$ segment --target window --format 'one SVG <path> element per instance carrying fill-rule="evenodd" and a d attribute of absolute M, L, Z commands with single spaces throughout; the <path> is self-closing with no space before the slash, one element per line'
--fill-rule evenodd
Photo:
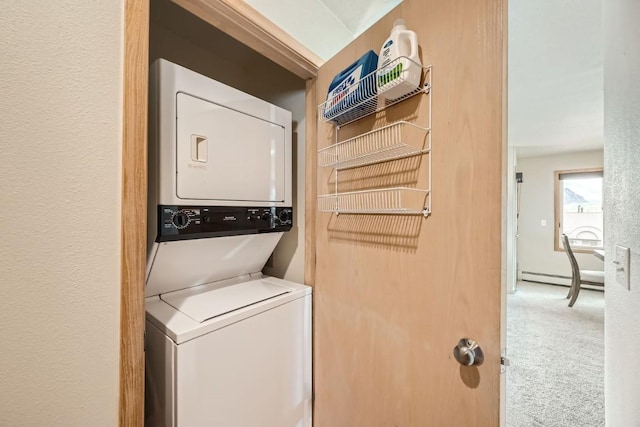
<path fill-rule="evenodd" d="M 603 175 L 602 168 L 555 172 L 555 250 L 564 251 L 562 243 L 561 234 L 567 234 L 573 250 L 579 252 L 580 250 L 587 251 L 603 248 L 603 228 L 602 187 Z"/>

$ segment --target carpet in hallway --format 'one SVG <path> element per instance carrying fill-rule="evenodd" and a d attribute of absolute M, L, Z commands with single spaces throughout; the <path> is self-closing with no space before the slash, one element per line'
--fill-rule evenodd
<path fill-rule="evenodd" d="M 520 281 L 516 293 L 508 295 L 507 310 L 507 349 L 511 366 L 507 368 L 507 427 L 589 427 L 604 426 L 604 293 L 599 291 L 582 290 L 574 307 L 569 309 L 566 297 L 569 288 Z"/>

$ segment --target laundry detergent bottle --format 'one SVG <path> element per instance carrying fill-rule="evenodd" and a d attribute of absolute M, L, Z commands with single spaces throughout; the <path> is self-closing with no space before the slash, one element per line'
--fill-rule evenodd
<path fill-rule="evenodd" d="M 418 52 L 418 41 L 416 33 L 407 29 L 403 19 L 397 19 L 394 23 L 392 31 L 389 37 L 383 44 L 378 59 L 377 86 L 379 95 L 388 99 L 395 100 L 404 96 L 415 90 L 419 86 L 422 73 L 422 67 Z"/>

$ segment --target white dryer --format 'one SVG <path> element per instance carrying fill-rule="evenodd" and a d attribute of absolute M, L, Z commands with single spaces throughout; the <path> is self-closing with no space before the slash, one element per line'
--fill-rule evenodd
<path fill-rule="evenodd" d="M 150 84 L 148 257 L 146 283 L 146 327 L 145 340 L 146 362 L 145 425 L 151 426 L 200 427 L 311 427 L 311 289 L 306 286 L 262 275 L 261 271 L 283 233 L 291 229 L 294 219 L 291 198 L 291 115 L 287 111 L 164 60 L 159 60 L 151 67 Z"/>

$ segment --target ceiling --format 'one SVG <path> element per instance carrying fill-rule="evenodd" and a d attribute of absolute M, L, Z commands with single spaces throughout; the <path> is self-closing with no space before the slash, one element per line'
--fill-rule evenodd
<path fill-rule="evenodd" d="M 603 60 L 601 16 L 602 0 L 508 0 L 509 25 L 508 104 L 508 145 L 515 147 L 519 157 L 533 156 L 575 151 L 603 149 Z M 401 0 L 279 0 L 276 9 L 274 0 L 245 0 L 252 6 L 325 60 L 332 56 L 398 4 Z"/>
<path fill-rule="evenodd" d="M 246 2 L 311 50 L 324 60 L 329 59 L 361 33 L 401 2 L 401 0 L 277 0 L 246 0 Z"/>
<path fill-rule="evenodd" d="M 595 149 L 601 149 L 603 145 L 603 64 L 601 0 L 509 0 L 508 127 L 509 146 L 515 146 L 519 157 Z"/>

